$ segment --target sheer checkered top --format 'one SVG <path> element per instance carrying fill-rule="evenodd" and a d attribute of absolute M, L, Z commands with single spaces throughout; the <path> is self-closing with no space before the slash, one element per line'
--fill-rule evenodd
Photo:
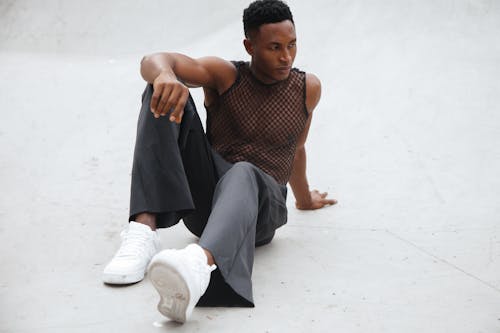
<path fill-rule="evenodd" d="M 307 120 L 308 114 L 305 104 L 305 73 L 294 68 L 287 79 L 268 85 L 261 82 L 251 73 L 248 62 L 233 62 L 239 71 L 235 82 L 229 89 L 219 96 L 218 100 L 207 108 L 207 134 L 212 147 L 227 160 L 232 163 L 240 161 L 248 161 L 275 178 L 278 183 L 287 184 L 291 174 L 297 139 L 303 130 Z"/>

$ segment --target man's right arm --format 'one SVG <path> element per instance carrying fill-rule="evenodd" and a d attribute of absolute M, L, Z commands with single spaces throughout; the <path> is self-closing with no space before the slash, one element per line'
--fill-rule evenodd
<path fill-rule="evenodd" d="M 207 57 L 196 59 L 177 53 L 158 53 L 146 56 L 141 60 L 141 75 L 148 82 L 152 84 L 154 91 L 151 102 L 151 109 L 156 118 L 167 115 L 171 109 L 170 120 L 180 123 L 183 114 L 183 110 L 189 95 L 188 87 L 202 87 L 213 90 L 220 94 L 229 88 L 236 78 L 236 69 L 233 64 L 225 60 L 215 57 Z"/>

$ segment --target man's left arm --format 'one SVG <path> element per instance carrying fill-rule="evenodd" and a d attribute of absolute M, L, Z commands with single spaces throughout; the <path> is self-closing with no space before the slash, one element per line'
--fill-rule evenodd
<path fill-rule="evenodd" d="M 303 210 L 311 210 L 321 208 L 327 205 L 332 205 L 338 202 L 334 199 L 328 199 L 326 192 L 322 193 L 317 190 L 310 191 L 306 173 L 306 157 L 305 144 L 310 126 L 314 108 L 315 108 L 319 101 L 321 96 L 321 84 L 318 78 L 314 74 L 306 73 L 306 107 L 309 114 L 304 130 L 298 139 L 296 149 L 293 165 L 292 173 L 289 181 L 296 200 L 296 208 Z"/>

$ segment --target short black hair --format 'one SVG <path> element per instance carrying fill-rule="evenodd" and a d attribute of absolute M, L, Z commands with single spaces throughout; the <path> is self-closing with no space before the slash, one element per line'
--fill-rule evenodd
<path fill-rule="evenodd" d="M 249 32 L 256 30 L 263 24 L 283 22 L 281 21 L 289 20 L 294 23 L 292 14 L 287 4 L 279 0 L 258 0 L 253 2 L 244 10 L 243 15 L 244 32 L 246 37 L 249 38 Z"/>

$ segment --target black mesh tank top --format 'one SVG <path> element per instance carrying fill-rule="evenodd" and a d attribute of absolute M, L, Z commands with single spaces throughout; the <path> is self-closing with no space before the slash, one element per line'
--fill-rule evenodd
<path fill-rule="evenodd" d="M 207 107 L 207 136 L 213 148 L 222 156 L 231 163 L 242 161 L 250 162 L 275 178 L 278 183 L 283 184 L 287 183 L 291 174 L 297 139 L 304 129 L 308 114 L 305 104 L 305 73 L 293 68 L 288 78 L 273 84 L 268 85 L 261 82 L 251 73 L 248 62 L 234 62 L 238 72 L 237 78 L 234 84 L 226 91 L 211 105 Z"/>

